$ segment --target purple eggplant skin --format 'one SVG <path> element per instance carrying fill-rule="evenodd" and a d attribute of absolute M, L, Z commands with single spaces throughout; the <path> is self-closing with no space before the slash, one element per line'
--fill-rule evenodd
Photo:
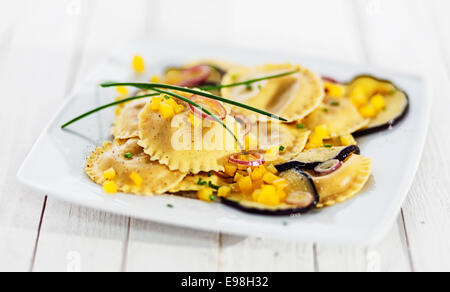
<path fill-rule="evenodd" d="M 310 206 L 303 208 L 297 208 L 278 210 L 267 210 L 256 208 L 252 208 L 241 205 L 239 202 L 231 200 L 225 198 L 221 198 L 221 202 L 225 205 L 243 212 L 256 215 L 260 215 L 276 217 L 289 216 L 303 214 L 307 213 L 312 210 L 316 207 L 320 200 L 320 196 L 319 195 L 316 187 L 311 176 L 299 169 L 295 169 L 297 172 L 305 177 L 311 185 L 310 184 L 311 189 L 314 193 L 315 200 Z"/>
<path fill-rule="evenodd" d="M 349 84 L 353 83 L 357 79 L 366 77 L 371 78 L 379 82 L 383 82 L 392 84 L 401 92 L 405 94 L 407 100 L 407 104 L 404 109 L 402 113 L 398 116 L 394 118 L 386 124 L 375 127 L 360 130 L 352 134 L 356 138 L 360 138 L 360 137 L 372 134 L 391 129 L 396 126 L 408 116 L 410 109 L 410 100 L 409 96 L 406 91 L 401 89 L 396 86 L 394 82 L 386 79 L 381 79 L 369 74 L 363 74 L 355 77 L 349 82 L 343 84 Z"/>
<path fill-rule="evenodd" d="M 280 172 L 283 172 L 294 168 L 298 169 L 309 170 L 313 170 L 319 165 L 326 161 L 320 161 L 309 163 L 302 162 L 298 161 L 291 161 L 274 167 Z M 359 155 L 361 152 L 359 147 L 355 145 L 351 145 L 343 149 L 336 157 L 330 159 L 336 159 L 342 162 L 346 160 L 350 155 L 355 154 Z"/>

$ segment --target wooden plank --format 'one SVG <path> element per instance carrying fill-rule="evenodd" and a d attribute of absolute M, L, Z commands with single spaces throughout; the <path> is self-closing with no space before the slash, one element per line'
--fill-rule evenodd
<path fill-rule="evenodd" d="M 445 66 L 444 49 L 439 45 L 437 29 L 430 6 L 430 1 L 415 0 L 413 1 L 382 1 L 381 13 L 375 17 L 366 18 L 366 29 L 365 34 L 371 36 L 368 45 L 370 52 L 381 52 L 374 56 L 375 63 L 388 68 L 400 69 L 410 72 L 416 72 L 429 77 L 435 93 L 431 125 L 425 152 L 413 186 L 408 199 L 404 206 L 404 219 L 408 236 L 412 261 L 411 266 L 418 271 L 450 270 L 450 252 L 448 248 L 448 242 L 450 238 L 450 206 L 448 198 L 448 186 L 450 174 L 450 167 L 442 162 L 442 158 L 447 156 L 447 150 L 450 145 L 450 139 L 447 134 L 447 130 L 442 126 L 450 123 L 450 118 L 447 113 L 450 103 L 449 78 Z M 446 32 L 446 28 L 439 27 L 439 31 Z M 442 9 L 448 9 L 448 3 Z"/>
<path fill-rule="evenodd" d="M 50 270 L 63 271 L 67 270 L 96 271 L 118 271 L 122 270 L 124 258 L 124 249 L 129 227 L 129 218 L 73 205 L 49 199 L 46 209 L 36 256 L 35 271 L 46 271 Z M 85 75 L 90 73 L 98 59 L 103 58 L 108 49 L 119 40 L 125 42 L 145 33 L 145 1 L 139 0 L 125 2 L 121 1 L 98 1 L 83 1 L 79 18 L 83 19 L 78 28 L 76 45 L 71 62 L 71 70 L 68 77 L 69 83 L 65 93 L 70 92 L 75 83 L 82 81 Z M 123 21 L 134 25 L 123 25 Z M 128 34 L 128 29 L 134 33 Z"/>
<path fill-rule="evenodd" d="M 14 32 L 9 52 L 2 65 L 1 80 L 5 99 L 0 110 L 2 139 L 9 143 L 1 143 L 0 150 L 4 153 L 8 153 L 6 160 L 0 159 L 2 166 L 0 173 L 0 236 L 1 240 L 0 245 L 0 270 L 11 271 L 26 271 L 30 269 L 43 205 L 43 194 L 27 189 L 16 181 L 15 176 L 21 163 L 54 109 L 55 102 L 64 89 L 65 80 L 61 78 L 68 69 L 66 61 L 70 55 L 70 49 L 56 50 L 54 46 L 56 39 L 60 38 L 59 46 L 63 47 L 69 43 L 68 39 L 61 38 L 60 31 L 54 31 L 54 27 L 69 30 L 74 26 L 74 21 L 62 21 L 63 16 L 53 19 L 59 25 L 54 25 L 48 21 L 43 21 L 49 10 L 62 8 L 62 1 L 41 1 L 43 2 L 28 1 L 20 3 L 27 8 L 22 10 L 23 14 Z M 44 35 L 40 32 L 46 28 L 52 35 Z M 27 80 L 27 86 L 23 86 L 23 80 Z M 50 68 L 49 63 L 56 64 Z"/>

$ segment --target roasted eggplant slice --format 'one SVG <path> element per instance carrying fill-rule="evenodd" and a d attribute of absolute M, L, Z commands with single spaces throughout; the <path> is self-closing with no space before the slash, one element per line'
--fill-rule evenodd
<path fill-rule="evenodd" d="M 350 155 L 355 154 L 360 154 L 360 148 L 355 145 L 344 147 L 324 148 L 320 148 L 308 150 L 303 152 L 299 155 L 292 161 L 282 164 L 276 166 L 276 169 L 281 173 L 288 170 L 296 168 L 306 170 L 313 170 L 321 164 L 328 161 L 333 160 L 338 160 L 341 162 L 345 161 Z"/>
<path fill-rule="evenodd" d="M 288 182 L 288 186 L 285 191 L 287 196 L 284 202 L 275 206 L 264 205 L 254 201 L 249 195 L 235 194 L 229 197 L 221 199 L 223 204 L 247 213 L 272 216 L 288 216 L 298 214 L 303 214 L 315 208 L 320 200 L 317 190 L 312 179 L 309 175 L 298 169 L 291 169 L 280 174 L 280 177 L 284 178 Z"/>

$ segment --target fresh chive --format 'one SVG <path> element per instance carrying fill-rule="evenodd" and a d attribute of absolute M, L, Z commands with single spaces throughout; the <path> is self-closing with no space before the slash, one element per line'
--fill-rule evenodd
<path fill-rule="evenodd" d="M 324 147 L 327 148 L 331 148 L 334 146 L 331 144 L 325 144 Z"/>
<path fill-rule="evenodd" d="M 220 187 L 216 185 L 215 185 L 210 181 L 209 180 L 208 185 L 209 187 L 213 189 L 218 190 Z"/>
<path fill-rule="evenodd" d="M 171 99 L 170 98 L 170 96 L 166 95 L 163 97 L 167 100 Z"/>
<path fill-rule="evenodd" d="M 208 91 L 211 90 L 218 90 L 218 89 L 234 87 L 241 86 L 247 86 L 254 83 L 266 80 L 274 79 L 283 77 L 291 75 L 300 72 L 299 70 L 293 70 L 295 71 L 291 71 L 284 73 L 278 74 L 260 78 L 245 81 L 226 85 L 209 86 L 201 87 L 200 89 Z"/>
<path fill-rule="evenodd" d="M 130 159 L 134 156 L 133 155 L 132 153 L 128 153 L 124 154 L 124 157 L 128 159 Z"/>
<path fill-rule="evenodd" d="M 328 113 L 329 109 L 327 108 L 323 108 L 323 111 L 326 113 Z"/>
<path fill-rule="evenodd" d="M 335 101 L 333 102 L 331 102 L 331 106 L 338 106 L 341 104 L 339 102 Z"/>
<path fill-rule="evenodd" d="M 212 177 L 213 176 L 213 172 L 210 171 L 208 174 L 208 177 Z"/>
<path fill-rule="evenodd" d="M 279 150 L 281 151 L 279 152 L 284 152 L 286 148 L 284 146 L 280 146 Z"/>
<path fill-rule="evenodd" d="M 305 127 L 305 124 L 298 124 L 297 127 L 297 129 L 305 129 L 306 125 Z"/>
<path fill-rule="evenodd" d="M 63 129 L 76 122 L 82 119 L 95 113 L 105 109 L 111 107 L 124 103 L 134 100 L 157 96 L 160 94 L 158 93 L 156 94 L 152 94 L 140 96 L 136 96 L 124 99 L 111 103 L 101 106 L 83 114 L 75 118 L 61 126 L 62 130 Z"/>
<path fill-rule="evenodd" d="M 253 89 L 252 85 L 251 84 L 247 84 L 246 87 L 247 90 L 250 91 Z"/>
<path fill-rule="evenodd" d="M 204 186 L 208 183 L 205 181 L 204 182 L 202 178 L 199 178 L 198 182 L 196 183 L 201 186 Z"/>
<path fill-rule="evenodd" d="M 239 140 L 231 130 L 227 127 L 225 123 L 216 116 L 206 109 L 189 99 L 177 94 L 170 92 L 154 88 L 150 90 L 152 90 L 156 91 L 162 94 L 166 94 L 181 100 L 191 105 L 200 109 L 206 114 L 212 118 L 217 122 L 223 126 L 233 137 L 238 144 L 241 149 L 245 149 L 245 148 Z"/>
<path fill-rule="evenodd" d="M 209 197 L 210 201 L 214 201 L 216 197 L 214 196 L 216 195 L 212 195 Z"/>
<path fill-rule="evenodd" d="M 249 110 L 278 120 L 286 122 L 286 119 L 272 114 L 254 107 L 237 102 L 229 99 L 214 95 L 210 93 L 193 89 L 171 85 L 166 84 L 154 83 L 104 83 L 100 85 L 105 88 L 111 87 L 122 86 L 130 86 L 142 89 L 152 90 L 160 92 L 155 88 L 173 90 L 190 93 L 196 95 L 202 96 L 229 104 Z M 167 91 L 163 92 L 167 94 Z M 169 95 L 173 96 L 173 94 L 169 94 Z"/>
<path fill-rule="evenodd" d="M 173 208 L 175 207 L 171 204 L 167 204 L 167 207 L 169 208 Z"/>

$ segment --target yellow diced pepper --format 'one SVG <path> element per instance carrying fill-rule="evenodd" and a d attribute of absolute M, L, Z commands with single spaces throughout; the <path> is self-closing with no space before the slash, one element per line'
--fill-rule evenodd
<path fill-rule="evenodd" d="M 271 173 L 266 173 L 263 178 L 263 181 L 268 184 L 273 184 L 273 182 L 281 178 L 279 178 L 279 177 Z"/>
<path fill-rule="evenodd" d="M 198 191 L 197 195 L 200 200 L 207 202 L 212 202 L 214 197 L 214 190 L 211 188 L 206 188 L 199 191 Z"/>
<path fill-rule="evenodd" d="M 236 164 L 226 163 L 224 167 L 225 169 L 225 173 L 230 176 L 233 177 L 234 177 L 237 171 L 237 169 L 238 169 Z"/>
<path fill-rule="evenodd" d="M 309 149 L 319 148 L 323 147 L 323 138 L 315 133 L 313 133 L 310 137 L 306 148 Z"/>
<path fill-rule="evenodd" d="M 325 82 L 325 88 L 328 96 L 336 98 L 342 97 L 344 94 L 344 87 L 338 84 L 327 82 Z"/>
<path fill-rule="evenodd" d="M 315 129 L 315 134 L 316 136 L 321 138 L 324 139 L 329 137 L 329 133 L 328 126 L 324 124 L 324 125 L 317 126 Z"/>
<path fill-rule="evenodd" d="M 251 193 L 253 190 L 253 184 L 251 178 L 248 176 L 243 178 L 238 181 L 239 189 L 240 187 L 241 192 L 246 193 Z"/>
<path fill-rule="evenodd" d="M 106 170 L 103 173 L 103 175 L 105 180 L 111 180 L 115 178 L 116 176 L 116 170 L 115 172 L 114 168 L 110 168 Z"/>
<path fill-rule="evenodd" d="M 168 119 L 173 118 L 175 114 L 174 110 L 172 106 L 165 102 L 162 102 L 160 105 L 160 112 L 163 118 Z"/>
<path fill-rule="evenodd" d="M 253 189 L 261 189 L 264 185 L 264 183 L 262 179 L 260 180 L 253 181 Z"/>
<path fill-rule="evenodd" d="M 283 190 L 278 190 L 277 192 L 278 198 L 279 196 L 280 201 L 284 201 L 287 197 L 287 193 Z"/>
<path fill-rule="evenodd" d="M 218 193 L 218 197 L 225 197 L 229 196 L 231 192 L 231 188 L 227 186 L 223 186 L 219 188 Z"/>
<path fill-rule="evenodd" d="M 378 94 L 373 97 L 372 97 L 370 102 L 373 107 L 378 111 L 380 111 L 384 109 L 386 105 L 386 101 L 383 95 L 379 94 Z"/>
<path fill-rule="evenodd" d="M 103 185 L 103 187 L 104 191 L 108 194 L 114 194 L 118 192 L 116 184 L 112 181 L 106 181 Z"/>
<path fill-rule="evenodd" d="M 172 98 L 167 98 L 166 97 L 165 102 L 168 104 L 172 106 L 174 110 L 175 110 L 175 109 L 178 105 L 178 103 Z"/>
<path fill-rule="evenodd" d="M 340 137 L 340 140 L 343 145 L 344 146 L 357 145 L 357 143 L 353 136 L 350 134 L 343 136 Z"/>
<path fill-rule="evenodd" d="M 281 191 L 287 188 L 288 184 L 288 181 L 282 178 L 280 178 L 276 180 L 272 183 L 277 189 L 277 190 Z"/>
<path fill-rule="evenodd" d="M 238 172 L 237 172 L 234 177 L 234 181 L 239 183 L 240 180 L 244 178 L 244 176 Z"/>
<path fill-rule="evenodd" d="M 140 74 L 144 73 L 146 69 L 145 68 L 145 63 L 144 59 L 140 56 L 136 55 L 137 56 L 134 56 L 132 64 L 133 64 L 133 68 L 135 71 L 135 72 Z"/>
<path fill-rule="evenodd" d="M 374 118 L 377 114 L 377 112 L 375 108 L 370 104 L 368 104 L 360 109 L 360 111 L 361 115 L 365 118 Z"/>
<path fill-rule="evenodd" d="M 266 168 L 262 165 L 254 169 L 251 175 L 252 180 L 254 181 L 261 180 L 266 172 L 267 172 Z"/>
<path fill-rule="evenodd" d="M 278 173 L 278 169 L 277 171 L 276 167 L 272 164 L 268 166 L 267 165 L 266 170 L 271 173 L 277 175 Z"/>
<path fill-rule="evenodd" d="M 160 76 L 156 75 L 155 75 L 150 78 L 150 82 L 156 83 L 160 83 L 161 81 Z"/>
<path fill-rule="evenodd" d="M 279 205 L 280 203 L 280 199 L 274 186 L 264 186 L 261 191 L 261 192 L 258 197 L 258 202 L 264 205 L 273 206 Z"/>
<path fill-rule="evenodd" d="M 163 98 L 161 97 L 153 97 L 151 103 L 151 110 L 155 111 L 159 111 L 161 103 L 162 103 Z"/>
<path fill-rule="evenodd" d="M 143 182 L 143 180 L 141 176 L 137 173 L 136 172 L 132 172 L 129 177 L 130 177 L 130 179 L 134 182 L 137 187 L 141 187 Z"/>
<path fill-rule="evenodd" d="M 355 107 L 359 108 L 363 106 L 368 103 L 368 98 L 365 91 L 361 87 L 357 87 L 352 91 L 350 99 L 355 106 Z"/>
<path fill-rule="evenodd" d="M 122 86 L 118 86 L 116 89 L 116 90 L 119 94 L 121 98 L 124 98 L 128 96 L 128 89 L 126 87 Z"/>
<path fill-rule="evenodd" d="M 260 189 L 256 189 L 252 194 L 252 199 L 257 202 L 258 202 L 260 194 L 262 193 L 262 190 Z"/>
<path fill-rule="evenodd" d="M 182 113 L 185 109 L 186 108 L 182 105 L 177 105 L 174 109 L 176 114 Z"/>

